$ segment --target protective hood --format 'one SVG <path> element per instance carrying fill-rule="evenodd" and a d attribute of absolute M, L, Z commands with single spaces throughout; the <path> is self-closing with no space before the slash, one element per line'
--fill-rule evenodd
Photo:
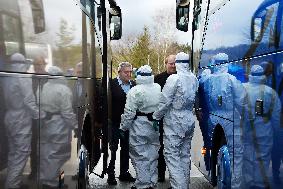
<path fill-rule="evenodd" d="M 176 55 L 176 61 L 175 63 L 177 74 L 187 73 L 190 72 L 190 64 L 189 66 L 190 59 L 189 55 L 183 52 L 181 52 Z"/>
<path fill-rule="evenodd" d="M 150 84 L 154 83 L 154 76 L 152 74 L 152 70 L 150 66 L 149 65 L 146 65 L 142 66 L 137 70 L 136 75 L 137 73 L 136 82 L 138 84 Z"/>
<path fill-rule="evenodd" d="M 214 69 L 214 74 L 224 73 L 228 73 L 228 64 L 221 64 L 223 65 L 215 66 Z"/>
<path fill-rule="evenodd" d="M 201 73 L 201 77 L 204 78 L 208 77 L 211 73 L 211 70 L 210 69 L 206 69 Z"/>
<path fill-rule="evenodd" d="M 28 69 L 30 65 L 28 61 L 26 61 L 26 59 L 23 54 L 18 53 L 14 53 L 12 56 L 11 54 L 10 61 L 11 62 L 10 67 L 11 71 L 24 72 L 26 72 Z"/>
<path fill-rule="evenodd" d="M 249 76 L 249 81 L 250 83 L 265 84 L 266 80 L 266 76 L 264 74 L 264 68 L 263 70 L 262 66 L 258 65 L 253 65 L 251 69 L 251 72 Z"/>
<path fill-rule="evenodd" d="M 228 71 L 228 66 L 227 64 L 223 64 L 223 66 L 221 63 L 227 62 L 229 59 L 228 55 L 225 53 L 219 53 L 215 55 L 211 58 L 209 65 L 209 66 L 213 66 L 213 73 L 227 73 Z"/>
<path fill-rule="evenodd" d="M 63 71 L 58 67 L 56 66 L 52 66 L 48 68 L 48 72 L 50 75 L 57 76 L 63 75 Z M 54 79 L 56 78 L 52 79 L 49 79 L 48 82 L 51 83 L 58 83 L 66 85 L 67 83 L 67 81 L 63 78 Z"/>

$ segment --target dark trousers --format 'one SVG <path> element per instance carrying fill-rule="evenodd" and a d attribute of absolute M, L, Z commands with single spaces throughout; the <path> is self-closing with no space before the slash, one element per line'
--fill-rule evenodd
<path fill-rule="evenodd" d="M 163 152 L 164 151 L 163 136 L 164 131 L 163 128 L 163 120 L 162 120 L 159 125 L 159 130 L 160 134 L 159 137 L 160 144 L 160 148 L 158 152 L 159 153 L 158 162 L 158 177 L 161 178 L 165 177 L 166 165 L 166 164 Z"/>
<path fill-rule="evenodd" d="M 32 123 L 32 132 L 31 149 L 30 161 L 31 167 L 31 175 L 36 176 L 38 172 L 38 145 L 39 139 L 38 137 L 39 127 L 38 123 L 39 124 L 38 120 L 33 120 Z"/>
<path fill-rule="evenodd" d="M 108 168 L 108 174 L 111 175 L 115 175 L 115 169 L 116 153 L 118 149 L 119 139 L 120 141 L 120 145 L 121 149 L 120 152 L 120 175 L 122 175 L 128 172 L 129 166 L 129 131 L 122 131 L 118 129 L 118 126 L 114 125 L 112 127 L 112 136 L 110 141 L 110 145 L 111 157 Z M 120 132 L 123 132 L 125 136 L 121 136 Z"/>

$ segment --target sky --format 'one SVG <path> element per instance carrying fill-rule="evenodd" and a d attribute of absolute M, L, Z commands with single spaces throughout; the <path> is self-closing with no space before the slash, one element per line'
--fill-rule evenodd
<path fill-rule="evenodd" d="M 148 26 L 150 31 L 153 31 L 153 23 L 154 25 L 153 17 L 159 9 L 166 7 L 172 7 L 173 11 L 175 11 L 175 6 L 176 0 L 116 0 L 118 6 L 120 6 L 122 12 L 123 26 L 122 37 L 125 37 L 130 34 L 137 34 L 142 32 L 145 25 Z M 70 0 L 59 0 L 61 1 L 53 0 L 44 0 L 44 6 L 50 10 L 45 12 L 47 25 L 49 25 L 54 29 L 59 27 L 60 16 L 67 20 L 70 25 L 74 25 L 78 28 L 75 32 L 80 33 L 80 28 L 81 18 L 77 16 L 79 14 L 66 14 L 66 12 L 62 11 L 62 7 L 69 12 L 76 12 L 80 11 L 76 5 L 76 0 L 69 1 Z M 185 44 L 190 42 L 190 32 L 186 32 L 179 31 L 175 28 L 176 36 L 176 40 L 181 43 Z M 69 3 L 65 3 L 68 1 Z M 99 0 L 96 1 L 99 2 Z"/>
<path fill-rule="evenodd" d="M 120 6 L 122 12 L 123 26 L 123 35 L 126 35 L 132 33 L 138 33 L 142 32 L 144 25 L 148 26 L 150 30 L 152 30 L 154 22 L 152 17 L 155 15 L 156 11 L 163 7 L 167 7 L 169 6 L 173 8 L 175 11 L 175 6 L 176 0 L 116 0 L 118 6 Z M 176 28 L 176 35 L 177 41 L 184 44 L 189 42 L 191 36 L 189 32 L 184 33 L 186 32 L 178 31 Z"/>

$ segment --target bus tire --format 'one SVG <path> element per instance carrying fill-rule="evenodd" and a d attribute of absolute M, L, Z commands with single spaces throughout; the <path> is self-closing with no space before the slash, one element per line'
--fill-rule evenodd
<path fill-rule="evenodd" d="M 216 131 L 215 129 L 215 134 L 213 138 L 213 145 L 211 151 L 210 167 L 211 175 L 211 179 L 210 181 L 213 187 L 217 186 L 217 164 L 219 151 L 222 146 L 226 145 L 226 140 L 224 132 L 222 128 L 217 126 Z"/>
<path fill-rule="evenodd" d="M 220 189 L 231 189 L 231 175 L 230 164 L 230 160 L 229 153 L 227 145 L 222 145 L 218 152 L 217 161 L 217 188 Z"/>

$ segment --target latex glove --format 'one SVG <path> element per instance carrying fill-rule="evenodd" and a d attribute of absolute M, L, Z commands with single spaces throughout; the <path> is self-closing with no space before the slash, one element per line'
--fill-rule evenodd
<path fill-rule="evenodd" d="M 159 121 L 158 120 L 154 120 L 153 123 L 153 127 L 155 131 L 158 131 L 159 129 Z"/>

